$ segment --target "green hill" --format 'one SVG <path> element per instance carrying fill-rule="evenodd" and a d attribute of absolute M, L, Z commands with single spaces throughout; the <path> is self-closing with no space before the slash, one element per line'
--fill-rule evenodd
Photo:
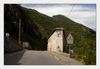
<path fill-rule="evenodd" d="M 4 9 L 5 7 L 4 16 L 4 30 L 5 32 L 9 32 L 10 30 L 11 37 L 15 39 L 16 40 L 18 40 L 18 29 L 18 25 L 13 25 L 13 21 L 17 20 L 17 22 L 19 17 L 20 17 L 22 21 L 22 25 L 21 26 L 22 28 L 21 37 L 22 35 L 21 39 L 22 41 L 26 41 L 30 42 L 30 43 L 32 47 L 32 49 L 37 50 L 46 50 L 47 48 L 47 39 L 49 35 L 52 31 L 53 29 L 57 27 L 61 27 L 64 28 L 66 36 L 67 37 L 69 33 L 70 32 L 71 32 L 74 38 L 74 43 L 75 44 L 71 45 L 71 47 L 74 51 L 75 55 L 79 55 L 84 56 L 86 57 L 79 60 L 85 63 L 85 64 L 89 64 L 93 65 L 96 64 L 96 32 L 89 28 L 85 26 L 75 22 L 68 18 L 62 15 L 56 15 L 52 17 L 50 17 L 37 11 L 33 9 L 29 9 L 22 7 L 19 5 L 9 5 L 11 6 L 3 5 L 5 6 Z M 18 13 L 17 14 L 17 15 L 14 14 Z M 10 7 L 12 6 L 13 8 Z M 16 33 L 17 35 L 15 35 Z M 9 9 L 6 9 L 7 8 Z M 14 13 L 11 13 L 12 12 Z"/>
<path fill-rule="evenodd" d="M 56 27 L 57 27 L 56 21 L 52 18 L 39 12 L 35 10 L 23 8 L 23 9 L 30 18 L 32 19 L 39 29 L 39 30 L 41 33 L 43 38 L 47 38 L 50 33 L 51 31 L 52 33 L 52 30 Z"/>
<path fill-rule="evenodd" d="M 75 44 L 71 45 L 71 48 L 75 51 L 73 52 L 77 55 L 85 56 L 87 58 L 83 58 L 79 60 L 83 62 L 86 64 L 96 64 L 96 32 L 91 29 L 88 28 L 83 25 L 76 23 L 69 19 L 61 15 L 57 15 L 57 16 L 52 17 L 58 22 L 59 26 L 64 28 L 66 34 L 68 37 L 68 33 L 71 32 L 74 38 L 74 43 Z"/>

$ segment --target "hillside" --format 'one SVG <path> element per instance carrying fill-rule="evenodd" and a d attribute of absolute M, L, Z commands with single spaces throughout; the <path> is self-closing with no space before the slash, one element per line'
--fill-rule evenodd
<path fill-rule="evenodd" d="M 9 32 L 11 37 L 15 39 L 17 42 L 18 40 L 18 24 L 13 24 L 14 21 L 18 21 L 19 17 L 22 21 L 21 30 L 22 31 L 21 34 L 21 41 L 28 41 L 30 44 L 33 50 L 46 50 L 47 48 L 47 39 L 50 34 L 54 28 L 59 27 L 60 27 L 64 28 L 66 36 L 67 37 L 69 33 L 70 32 L 71 32 L 74 38 L 74 43 L 75 44 L 71 45 L 71 47 L 74 51 L 75 55 L 78 55 L 85 56 L 85 58 L 83 58 L 80 60 L 86 64 L 90 64 L 92 65 L 96 64 L 96 32 L 89 28 L 85 26 L 75 22 L 68 18 L 62 15 L 56 15 L 52 17 L 50 17 L 37 11 L 33 9 L 29 9 L 22 7 L 19 5 L 3 5 L 5 6 L 4 9 L 4 33 Z"/>
<path fill-rule="evenodd" d="M 83 25 L 76 23 L 69 19 L 64 16 L 60 15 L 56 15 L 58 16 L 53 16 L 53 17 L 58 23 L 60 27 L 64 27 L 66 35 L 68 36 L 68 33 L 71 32 L 74 38 L 74 43 L 75 44 L 71 45 L 71 48 L 75 51 L 73 52 L 77 55 L 79 55 L 87 57 L 83 59 L 83 58 L 79 60 L 86 64 L 96 64 L 96 32 L 91 29 L 88 28 Z"/>
<path fill-rule="evenodd" d="M 28 15 L 31 19 L 32 20 L 33 20 L 35 24 L 36 24 L 39 29 L 39 30 L 41 33 L 43 38 L 47 38 L 48 36 L 52 31 L 56 26 L 57 28 L 57 23 L 56 25 L 57 22 L 52 18 L 37 11 L 33 9 L 34 10 L 30 9 L 24 8 L 22 9 L 27 13 L 25 14 L 29 14 Z"/>
<path fill-rule="evenodd" d="M 21 5 L 11 4 L 5 4 L 4 7 L 4 34 L 8 32 L 10 34 L 10 38 L 11 37 L 17 41 L 18 41 L 19 35 L 18 36 L 19 32 L 19 26 L 18 22 L 19 24 L 19 19 L 21 19 L 21 37 L 20 41 L 21 39 L 21 45 L 22 43 L 23 42 L 29 42 L 29 43 L 32 48 L 33 49 L 38 50 L 36 49 L 41 50 L 46 50 L 46 43 L 45 39 L 42 39 L 41 34 L 39 31 L 38 27 L 37 27 L 31 19 L 24 11 L 20 6 Z M 15 22 L 17 23 L 14 23 Z"/>

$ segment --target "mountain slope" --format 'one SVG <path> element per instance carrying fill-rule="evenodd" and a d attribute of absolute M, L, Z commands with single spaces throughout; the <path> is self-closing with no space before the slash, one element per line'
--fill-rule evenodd
<path fill-rule="evenodd" d="M 21 40 L 20 38 L 21 42 L 29 42 L 29 43 L 32 48 L 32 49 L 45 50 L 46 50 L 46 45 L 44 41 L 44 39 L 42 39 L 41 34 L 39 31 L 38 27 L 37 27 L 31 19 L 24 11 L 20 6 L 21 5 L 11 4 L 5 4 L 4 7 L 4 34 L 8 32 L 9 33 L 11 34 L 9 35 L 17 41 L 18 41 L 19 35 L 18 37 L 19 32 L 19 26 L 18 22 L 19 24 L 19 19 L 21 19 Z M 16 22 L 16 24 L 13 23 Z"/>
<path fill-rule="evenodd" d="M 64 16 L 60 15 L 58 15 L 53 17 L 58 23 L 59 25 L 60 26 L 64 27 L 66 34 L 68 37 L 68 33 L 71 32 L 74 38 L 74 44 L 71 45 L 71 47 L 74 51 L 74 53 L 78 55 L 85 56 L 86 58 L 80 60 L 86 64 L 96 64 L 96 32 L 80 24 L 76 23 L 69 19 Z"/>
<path fill-rule="evenodd" d="M 35 10 L 31 9 L 23 8 L 23 10 L 27 13 L 25 14 L 29 14 L 27 15 L 32 19 L 39 29 L 39 30 L 41 33 L 43 38 L 47 38 L 51 31 L 56 27 L 57 27 L 56 21 L 51 18 L 50 17 L 39 12 Z"/>

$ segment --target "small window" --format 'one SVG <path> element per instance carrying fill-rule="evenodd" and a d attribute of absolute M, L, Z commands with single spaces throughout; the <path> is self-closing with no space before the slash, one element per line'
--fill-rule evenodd
<path fill-rule="evenodd" d="M 61 33 L 60 31 L 57 31 L 57 36 L 59 37 Z"/>

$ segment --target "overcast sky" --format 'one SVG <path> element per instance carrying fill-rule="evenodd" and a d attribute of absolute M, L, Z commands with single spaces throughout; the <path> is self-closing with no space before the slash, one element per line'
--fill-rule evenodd
<path fill-rule="evenodd" d="M 56 15 L 60 14 L 65 16 L 76 22 L 84 25 L 92 29 L 96 30 L 96 4 L 21 4 L 21 6 L 28 8 L 34 9 L 41 13 L 45 14 L 51 17 L 54 15 Z"/>

